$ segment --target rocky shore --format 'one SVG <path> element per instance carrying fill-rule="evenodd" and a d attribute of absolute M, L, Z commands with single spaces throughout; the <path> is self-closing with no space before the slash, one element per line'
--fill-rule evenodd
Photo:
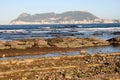
<path fill-rule="evenodd" d="M 25 49 L 35 47 L 43 48 L 44 47 L 51 47 L 66 48 L 72 48 L 85 47 L 98 46 L 102 46 L 109 45 L 109 42 L 107 41 L 94 38 L 76 38 L 72 37 L 74 38 L 70 37 L 72 38 L 59 38 L 45 39 L 23 39 L 19 40 L 7 41 L 0 41 L 0 49 Z"/>
<path fill-rule="evenodd" d="M 39 54 L 44 54 L 52 52 L 63 52 L 76 50 L 80 50 L 80 48 L 89 47 L 105 46 L 114 45 L 120 45 L 120 37 L 113 38 L 105 41 L 105 40 L 93 38 L 81 38 L 69 37 L 67 38 L 60 38 L 44 39 L 40 38 L 34 39 L 23 39 L 8 41 L 2 41 L 1 39 L 0 44 L 0 57 L 3 57 L 18 56 L 32 55 Z"/>
<path fill-rule="evenodd" d="M 87 54 L 86 51 L 82 50 L 79 52 L 82 54 L 75 56 L 62 56 L 56 57 L 42 58 L 38 58 L 20 59 L 0 60 L 0 80 L 97 80 L 119 80 L 120 78 L 120 53 L 102 54 Z M 81 50 L 78 48 L 87 47 L 105 46 L 113 44 L 118 45 L 119 45 L 120 41 L 120 37 L 113 38 L 108 40 L 107 41 L 94 38 L 77 38 L 72 37 L 68 38 L 60 38 L 44 39 L 38 38 L 40 39 L 25 39 L 9 41 L 0 41 L 0 57 L 19 56 L 27 55 L 44 54 L 51 52 L 62 52 L 74 50 Z"/>
<path fill-rule="evenodd" d="M 39 38 L 37 39 L 22 39 L 18 40 L 6 41 L 0 41 L 0 57 L 16 56 L 27 55 L 42 54 L 43 54 L 51 52 L 60 52 L 64 51 L 62 52 L 68 51 L 75 50 L 79 48 L 86 47 L 104 46 L 110 45 L 111 44 L 107 41 L 99 39 L 93 38 L 78 38 L 70 37 L 68 38 L 60 38 L 44 39 Z"/>
<path fill-rule="evenodd" d="M 94 54 L 90 55 L 86 54 L 87 55 L 71 56 L 66 56 L 56 57 L 46 58 L 28 59 L 22 59 L 4 60 L 0 61 L 0 80 L 119 80 L 120 78 L 120 53 L 113 53 L 111 54 Z"/>

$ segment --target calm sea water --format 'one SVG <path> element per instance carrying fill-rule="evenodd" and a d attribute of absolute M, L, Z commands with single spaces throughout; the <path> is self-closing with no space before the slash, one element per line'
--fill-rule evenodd
<path fill-rule="evenodd" d="M 113 37 L 119 36 L 119 34 L 117 35 L 111 34 L 115 32 L 120 32 L 120 24 L 81 24 L 73 25 L 69 24 L 63 25 L 54 25 L 50 24 L 52 25 L 0 25 L 0 40 L 12 40 L 16 39 L 33 38 L 39 38 L 37 37 L 46 38 L 63 37 L 75 36 L 76 37 L 94 37 L 104 39 L 109 39 Z"/>
<path fill-rule="evenodd" d="M 18 39 L 35 38 L 46 38 L 44 39 L 48 38 L 63 37 L 69 37 L 71 36 L 83 38 L 90 37 L 94 37 L 106 40 L 114 37 L 120 36 L 120 24 L 81 24 L 73 25 L 69 24 L 63 25 L 56 25 L 50 24 L 52 25 L 0 25 L 0 40 L 13 40 Z M 96 53 L 101 53 L 99 52 L 105 53 L 120 52 L 120 46 L 114 46 L 110 45 L 112 46 L 98 47 L 94 47 L 84 48 L 87 52 L 87 53 L 91 54 Z M 49 53 L 44 55 L 27 56 L 21 56 L 5 58 L 4 59 L 23 58 L 31 58 L 46 57 L 61 56 L 64 54 L 58 53 L 54 53 L 54 54 Z M 74 51 L 70 52 L 65 52 L 64 55 L 78 55 L 80 54 L 79 51 Z M 0 60 L 4 60 L 2 59 L 4 58 L 0 58 Z M 116 33 L 118 34 L 113 34 Z"/>

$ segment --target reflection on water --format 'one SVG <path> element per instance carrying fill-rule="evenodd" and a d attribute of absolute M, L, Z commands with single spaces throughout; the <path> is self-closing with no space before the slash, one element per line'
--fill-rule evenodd
<path fill-rule="evenodd" d="M 0 58 L 0 60 L 14 59 L 18 59 L 29 58 L 39 58 L 46 57 L 44 58 L 49 57 L 61 56 L 65 56 L 72 55 L 70 56 L 75 55 L 80 55 L 80 51 L 79 50 L 77 51 L 65 52 L 59 53 L 61 52 L 55 53 L 50 53 L 42 55 L 38 55 L 26 56 L 20 56 L 12 57 Z M 83 48 L 81 49 L 85 49 L 88 54 L 102 53 L 107 53 L 120 52 L 120 46 L 106 46 L 102 47 L 93 47 Z"/>

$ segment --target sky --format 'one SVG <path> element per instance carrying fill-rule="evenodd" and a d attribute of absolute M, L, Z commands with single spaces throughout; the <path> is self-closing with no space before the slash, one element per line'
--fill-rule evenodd
<path fill-rule="evenodd" d="M 36 14 L 37 13 L 45 13 L 50 12 L 61 13 L 67 11 L 86 11 L 90 12 L 95 15 L 103 19 L 120 19 L 120 0 L 0 0 L 0 24 L 7 24 L 12 20 L 16 18 L 22 13 Z"/>

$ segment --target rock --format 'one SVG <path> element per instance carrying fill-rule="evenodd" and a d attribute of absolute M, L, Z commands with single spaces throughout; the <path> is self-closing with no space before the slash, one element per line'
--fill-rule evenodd
<path fill-rule="evenodd" d="M 47 41 L 44 40 L 46 39 L 36 39 L 35 44 L 37 45 L 35 46 L 42 47 L 50 47 L 47 42 Z"/>
<path fill-rule="evenodd" d="M 33 42 L 27 41 L 25 44 L 27 48 L 29 48 L 33 47 L 35 43 Z"/>
<path fill-rule="evenodd" d="M 4 41 L 0 41 L 0 46 L 3 45 L 5 45 L 6 42 Z"/>
<path fill-rule="evenodd" d="M 118 66 L 115 68 L 115 72 L 120 73 L 120 68 Z"/>
<path fill-rule="evenodd" d="M 115 35 L 120 35 L 120 31 L 118 31 L 116 32 L 111 33 Z"/>
<path fill-rule="evenodd" d="M 65 73 L 65 78 L 70 79 L 72 78 L 72 74 L 70 73 Z"/>
<path fill-rule="evenodd" d="M 3 53 L 2 58 L 5 58 L 5 54 L 4 55 Z"/>
<path fill-rule="evenodd" d="M 120 62 L 116 62 L 116 65 L 119 69 L 120 67 Z"/>
<path fill-rule="evenodd" d="M 87 54 L 86 50 L 82 49 L 80 51 L 81 56 L 82 55 L 86 55 Z"/>
<path fill-rule="evenodd" d="M 12 40 L 14 41 L 9 41 L 6 43 L 10 46 L 19 45 L 25 45 L 25 42 L 23 42 L 16 40 Z"/>
<path fill-rule="evenodd" d="M 7 45 L 11 47 L 9 48 L 18 49 L 26 49 L 27 48 L 25 44 L 25 42 L 22 42 L 20 41 L 15 40 L 13 41 L 6 42 L 9 43 Z"/>
<path fill-rule="evenodd" d="M 27 77 L 22 77 L 22 79 L 20 80 L 27 80 Z"/>
<path fill-rule="evenodd" d="M 6 47 L 6 42 L 4 41 L 0 41 L 0 49 L 9 49 L 11 47 L 7 46 Z"/>
<path fill-rule="evenodd" d="M 102 40 L 94 38 L 81 38 L 70 37 L 66 38 L 59 38 L 45 39 L 24 39 L 18 40 L 8 41 L 4 42 L 6 41 L 0 41 L 0 49 L 10 49 L 8 48 L 17 49 L 25 49 L 35 47 L 41 47 L 39 48 L 47 47 L 51 47 L 66 48 L 76 48 L 85 47 L 98 46 L 102 46 L 109 45 L 109 42 L 107 41 Z"/>
<path fill-rule="evenodd" d="M 120 45 L 120 36 L 118 37 L 117 37 L 107 40 L 108 41 L 112 44 L 116 45 Z"/>
<path fill-rule="evenodd" d="M 93 38 L 77 38 L 71 37 L 73 38 L 58 38 L 48 39 L 47 41 L 49 45 L 61 48 L 75 48 L 84 47 L 97 46 L 102 46 L 109 45 L 109 42 L 107 41 L 102 40 Z"/>

